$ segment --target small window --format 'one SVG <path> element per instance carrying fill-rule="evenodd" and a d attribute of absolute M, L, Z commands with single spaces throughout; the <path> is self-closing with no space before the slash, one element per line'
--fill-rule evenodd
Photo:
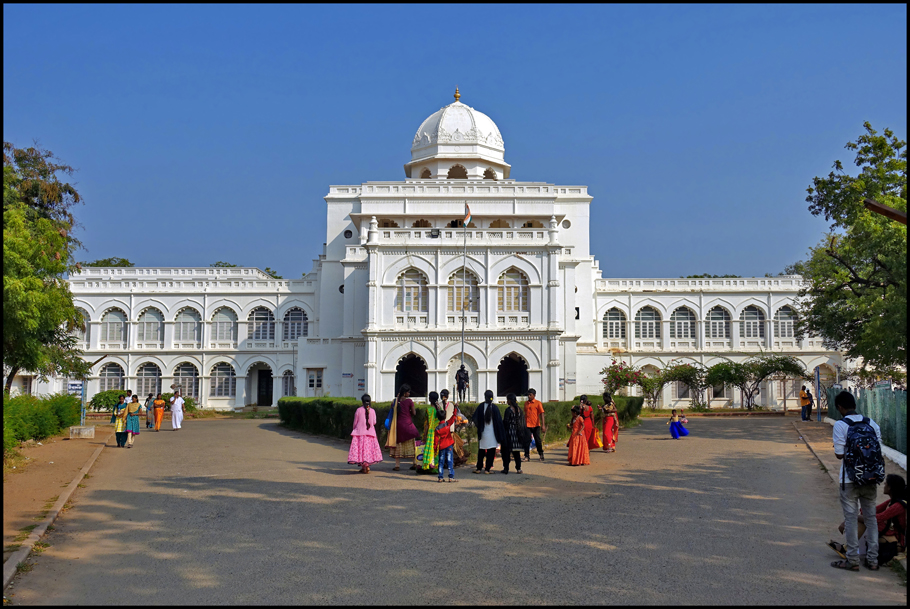
<path fill-rule="evenodd" d="M 353 237 L 353 230 L 352 232 L 349 228 L 348 230 L 345 230 L 343 234 L 346 239 L 349 239 Z"/>
<path fill-rule="evenodd" d="M 428 221 L 424 219 L 420 219 L 416 221 L 412 224 L 413 229 L 414 228 L 430 228 L 432 224 Z"/>
<path fill-rule="evenodd" d="M 562 223 L 562 227 L 566 229 L 570 228 L 571 226 L 571 222 L 568 220 L 564 220 Z"/>
<path fill-rule="evenodd" d="M 544 226 L 541 222 L 534 220 L 529 220 L 522 224 L 521 228 L 544 228 Z"/>
<path fill-rule="evenodd" d="M 467 169 L 461 165 L 453 165 L 449 170 L 447 175 L 447 179 L 468 179 Z"/>
<path fill-rule="evenodd" d="M 712 393 L 714 399 L 724 399 L 728 397 L 726 394 L 726 387 L 723 385 L 712 386 Z"/>
<path fill-rule="evenodd" d="M 430 179 L 432 178 L 432 174 L 429 168 L 424 168 L 421 173 L 420 176 L 421 179 Z"/>
<path fill-rule="evenodd" d="M 496 173 L 492 168 L 488 168 L 484 171 L 483 178 L 485 180 L 496 180 L 497 178 Z"/>
<path fill-rule="evenodd" d="M 378 226 L 381 228 L 399 228 L 399 225 L 394 220 L 388 219 L 380 219 L 378 222 Z"/>
<path fill-rule="evenodd" d="M 490 223 L 489 228 L 510 228 L 508 220 L 498 219 Z"/>

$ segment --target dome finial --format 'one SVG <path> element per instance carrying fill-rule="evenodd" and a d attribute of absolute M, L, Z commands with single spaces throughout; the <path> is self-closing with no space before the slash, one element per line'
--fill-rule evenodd
<path fill-rule="evenodd" d="M 456 91 L 454 95 L 454 97 L 456 102 L 459 102 L 460 95 L 458 87 L 456 85 Z"/>

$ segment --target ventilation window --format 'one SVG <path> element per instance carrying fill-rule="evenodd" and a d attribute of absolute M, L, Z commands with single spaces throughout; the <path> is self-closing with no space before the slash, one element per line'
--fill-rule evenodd
<path fill-rule="evenodd" d="M 381 228 L 399 228 L 399 225 L 394 220 L 386 219 L 380 219 L 378 222 L 378 226 Z"/>
<path fill-rule="evenodd" d="M 496 180 L 497 178 L 495 171 L 491 168 L 487 168 L 484 172 L 483 177 L 484 180 Z"/>
<path fill-rule="evenodd" d="M 492 222 L 489 226 L 489 228 L 510 228 L 508 221 L 501 219 L 499 219 Z"/>
<path fill-rule="evenodd" d="M 353 232 L 349 229 L 344 231 L 344 236 L 347 240 L 348 239 L 352 238 L 353 234 Z"/>
<path fill-rule="evenodd" d="M 461 165 L 453 165 L 449 170 L 447 175 L 447 179 L 468 179 L 467 171 L 466 168 Z"/>
<path fill-rule="evenodd" d="M 415 221 L 412 226 L 414 228 L 430 228 L 432 224 L 428 221 L 424 219 L 420 219 L 416 221 Z"/>
<path fill-rule="evenodd" d="M 571 226 L 571 222 L 568 220 L 564 220 L 562 223 L 562 227 L 566 229 L 570 228 Z"/>
<path fill-rule="evenodd" d="M 432 174 L 430 170 L 428 168 L 424 168 L 421 173 L 420 176 L 421 179 L 430 179 L 432 178 Z"/>
<path fill-rule="evenodd" d="M 534 220 L 530 220 L 522 224 L 522 228 L 544 228 L 544 226 L 541 222 Z"/>

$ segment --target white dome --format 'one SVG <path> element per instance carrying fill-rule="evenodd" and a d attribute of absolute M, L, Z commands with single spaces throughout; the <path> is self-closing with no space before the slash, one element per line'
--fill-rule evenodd
<path fill-rule="evenodd" d="M 475 143 L 484 145 L 490 148 L 504 152 L 504 144 L 499 130 L 495 123 L 486 115 L 456 100 L 456 102 L 442 108 L 424 120 L 414 137 L 412 144 L 412 152 L 437 143 Z"/>

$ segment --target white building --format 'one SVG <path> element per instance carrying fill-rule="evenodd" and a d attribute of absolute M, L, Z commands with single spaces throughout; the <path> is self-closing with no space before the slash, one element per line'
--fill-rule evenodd
<path fill-rule="evenodd" d="M 358 396 L 367 391 L 377 400 L 390 400 L 398 384 L 408 381 L 417 396 L 454 385 L 454 373 L 461 362 L 462 306 L 465 302 L 465 364 L 471 374 L 473 400 L 489 387 L 500 396 L 534 387 L 542 400 L 560 400 L 602 391 L 600 371 L 616 356 L 635 365 L 661 367 L 679 357 L 710 365 L 721 359 L 742 360 L 762 350 L 794 354 L 810 369 L 819 364 L 831 376 L 842 355 L 822 349 L 820 339 L 794 340 L 791 307 L 799 287 L 800 277 L 713 279 L 605 279 L 589 250 L 589 195 L 585 186 L 511 180 L 500 131 L 489 117 L 456 100 L 424 120 L 414 137 L 404 179 L 329 187 L 325 247 L 308 274 L 299 280 L 277 280 L 254 268 L 87 268 L 70 279 L 75 300 L 89 322 L 81 344 L 89 361 L 98 360 L 88 381 L 87 394 L 114 387 L 130 388 L 142 396 L 178 384 L 210 409 L 273 404 L 283 395 Z M 798 382 L 771 382 L 763 391 L 761 402 L 772 405 L 794 399 Z M 675 386 L 666 389 L 662 403 L 686 405 L 686 393 Z M 729 389 L 716 388 L 711 404 L 723 405 L 740 400 Z M 36 392 L 63 390 L 66 380 L 56 380 Z M 472 217 L 467 229 L 462 228 L 467 205 Z"/>

